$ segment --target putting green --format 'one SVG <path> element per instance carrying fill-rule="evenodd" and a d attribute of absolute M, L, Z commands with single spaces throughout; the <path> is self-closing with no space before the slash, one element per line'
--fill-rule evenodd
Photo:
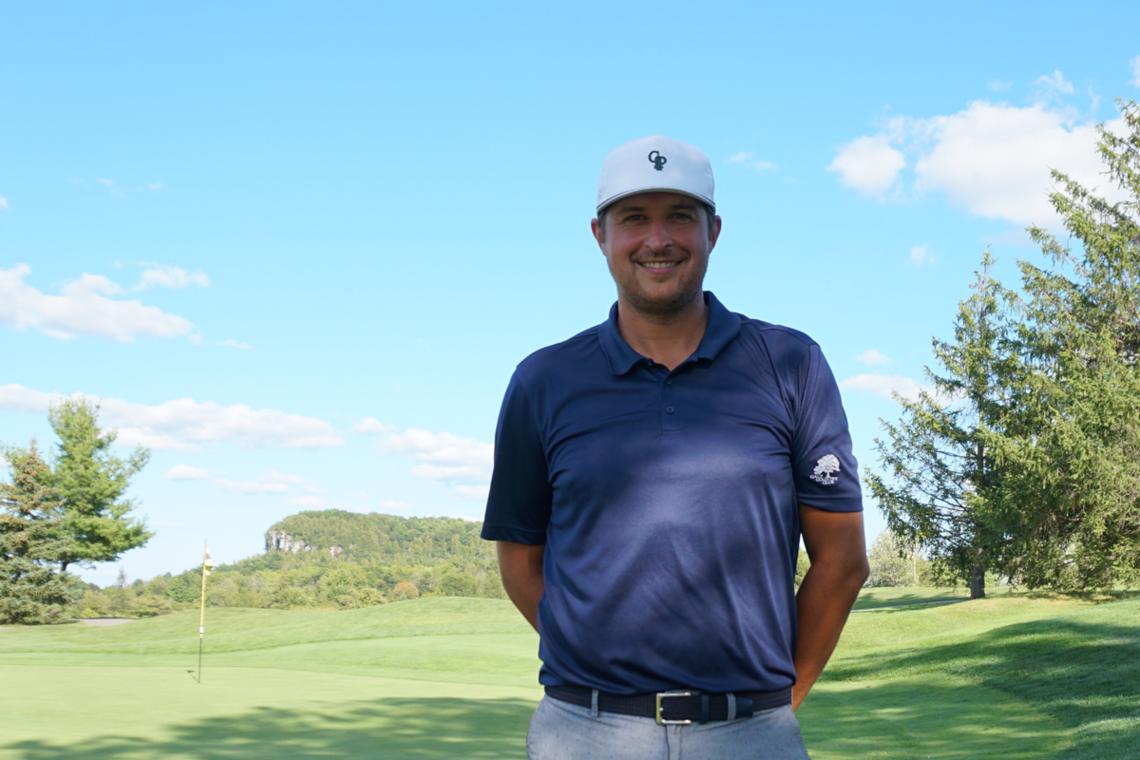
<path fill-rule="evenodd" d="M 274 758 L 522 758 L 527 722 L 541 692 L 537 685 L 537 639 L 505 601 L 431 598 L 350 612 L 216 610 L 207 640 L 204 682 L 199 686 L 186 671 L 197 663 L 197 616 L 186 613 L 109 628 L 18 626 L 0 633 L 0 760 L 195 758 L 214 760 Z M 1082 600 L 1010 595 L 1002 598 L 933 607 L 904 607 L 853 615 L 829 667 L 799 715 L 810 751 L 816 760 L 1008 759 L 1119 760 L 1135 757 L 1140 691 L 1140 599 L 1096 606 Z"/>
<path fill-rule="evenodd" d="M 216 668 L 205 671 L 200 685 L 184 669 L 139 667 L 119 668 L 2 665 L 4 727 L 0 753 L 2 760 L 31 760 L 197 758 L 224 760 L 363 758 L 524 758 L 526 725 L 542 692 L 531 689 L 377 678 L 258 668 Z"/>
<path fill-rule="evenodd" d="M 184 668 L 13 666 L 0 667 L 8 694 L 20 694 L 20 700 L 4 699 L 5 729 L 0 760 L 62 760 L 66 758 L 188 758 L 233 759 L 358 757 L 383 758 L 525 758 L 525 731 L 540 691 L 536 688 L 520 688 L 255 668 L 210 668 L 199 685 Z M 1066 743 L 1066 729 L 1048 716 L 997 691 L 943 677 L 820 685 L 799 715 L 814 760 L 839 760 L 935 757 L 947 760 L 988 757 L 1025 760 L 1054 756 Z"/>

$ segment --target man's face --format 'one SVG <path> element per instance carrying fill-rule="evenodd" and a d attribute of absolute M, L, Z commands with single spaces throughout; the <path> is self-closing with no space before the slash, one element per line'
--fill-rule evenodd
<path fill-rule="evenodd" d="M 592 223 L 592 229 L 623 299 L 637 311 L 648 316 L 667 317 L 681 313 L 702 295 L 702 285 L 709 257 L 720 231 L 720 218 L 716 216 L 711 235 L 704 205 L 688 196 L 666 192 L 650 192 L 627 197 L 612 205 L 605 216 L 604 235 L 597 218 Z"/>

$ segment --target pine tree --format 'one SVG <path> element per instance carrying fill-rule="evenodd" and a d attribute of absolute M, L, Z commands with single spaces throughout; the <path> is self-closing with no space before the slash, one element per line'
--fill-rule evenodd
<path fill-rule="evenodd" d="M 884 425 L 890 440 L 876 442 L 885 475 L 867 472 L 866 480 L 895 534 L 928 548 L 933 558 L 970 581 L 972 598 L 984 594 L 984 574 L 989 569 L 1031 588 L 1089 589 L 1140 579 L 1140 106 L 1120 101 L 1126 136 L 1099 127 L 1099 151 L 1107 166 L 1106 175 L 1126 197 L 1114 203 L 1056 171 L 1052 176 L 1061 188 L 1050 199 L 1071 235 L 1067 245 L 1041 227 L 1028 230 L 1052 266 L 1049 270 L 1021 261 L 1022 294 L 1015 294 L 991 279 L 988 251 L 972 297 L 960 305 L 954 343 L 935 343 L 935 354 L 947 375 L 929 375 L 940 398 L 924 394 L 915 402 L 904 401 L 901 421 Z"/>
<path fill-rule="evenodd" d="M 51 407 L 48 419 L 60 440 L 52 481 L 64 503 L 67 530 L 71 539 L 69 549 L 61 559 L 61 570 L 75 562 L 103 562 L 116 560 L 124 551 L 144 545 L 154 534 L 147 531 L 145 523 L 129 516 L 136 502 L 123 498 L 131 480 L 149 461 L 149 450 L 139 447 L 124 461 L 108 453 L 117 436 L 117 430 L 103 431 L 97 426 L 99 406 L 83 398 L 71 398 Z"/>
<path fill-rule="evenodd" d="M 62 618 L 74 595 L 73 577 L 54 568 L 68 547 L 64 524 L 62 502 L 57 491 L 48 485 L 50 470 L 41 457 L 34 442 L 27 449 L 7 448 L 3 453 L 9 464 L 11 483 L 0 483 L 0 570 L 0 622 L 22 624 L 54 621 Z"/>
<path fill-rule="evenodd" d="M 990 276 L 994 261 L 987 250 L 970 298 L 960 303 L 953 342 L 934 340 L 933 351 L 945 374 L 926 371 L 934 392 L 923 391 L 916 401 L 895 396 L 904 411 L 896 424 L 882 422 L 889 440 L 875 439 L 876 448 L 885 476 L 866 467 L 864 479 L 887 519 L 889 530 L 910 546 L 925 548 L 930 558 L 969 583 L 972 599 L 985 596 L 985 572 L 997 568 L 1005 554 L 1007 533 L 1000 521 L 1005 501 L 1002 482 L 991 449 L 991 442 L 1008 428 L 1008 383 L 1004 381 L 1016 372 L 1020 362 L 1007 349 L 1006 291 Z"/>
<path fill-rule="evenodd" d="M 1099 152 L 1107 167 L 1106 177 L 1120 189 L 1126 199 L 1113 204 L 1059 172 L 1052 173 L 1061 190 L 1050 197 L 1072 237 L 1064 245 L 1044 229 L 1031 227 L 1030 232 L 1054 267 L 1048 271 L 1023 261 L 1024 318 L 1019 331 L 1019 350 L 1027 362 L 1026 391 L 1018 412 L 1025 422 L 1026 434 L 1004 442 L 1001 454 L 1011 495 L 1025 508 L 1010 568 L 1030 587 L 1101 588 L 1140 576 L 1140 108 L 1133 102 L 1119 103 L 1128 134 L 1120 136 L 1100 126 Z"/>

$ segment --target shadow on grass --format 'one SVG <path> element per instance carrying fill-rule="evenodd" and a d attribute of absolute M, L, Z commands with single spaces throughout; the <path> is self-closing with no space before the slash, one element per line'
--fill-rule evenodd
<path fill-rule="evenodd" d="M 919 674 L 942 672 L 963 677 L 1012 695 L 1050 713 L 1074 732 L 1075 744 L 1061 756 L 1067 758 L 1136 758 L 1140 731 L 1140 604 L 1125 602 L 1091 610 L 1093 620 L 1060 617 L 1011 625 L 993 630 L 962 643 L 900 651 L 896 654 L 876 653 L 833 663 L 826 673 L 827 681 L 887 679 Z"/>
<path fill-rule="evenodd" d="M 170 727 L 167 740 L 151 740 L 135 737 L 108 736 L 62 745 L 29 740 L 0 747 L 21 760 L 69 760 L 80 757 L 90 760 L 160 758 L 199 758 L 206 760 L 257 760 L 263 758 L 306 760 L 337 758 L 447 758 L 525 758 L 525 735 L 535 704 L 521 699 L 476 700 L 439 698 L 431 699 L 386 699 L 348 704 L 347 708 L 325 713 L 264 708 L 236 715 L 211 718 Z"/>
<path fill-rule="evenodd" d="M 1068 731 L 1053 718 L 999 692 L 979 688 L 964 679 L 928 678 L 897 681 L 823 685 L 814 690 L 798 714 L 807 746 L 816 760 L 880 760 L 904 758 L 937 758 L 941 760 L 977 760 L 981 758 L 1000 758 L 1004 760 L 1037 760 L 1055 756 L 1057 749 L 1068 744 Z"/>

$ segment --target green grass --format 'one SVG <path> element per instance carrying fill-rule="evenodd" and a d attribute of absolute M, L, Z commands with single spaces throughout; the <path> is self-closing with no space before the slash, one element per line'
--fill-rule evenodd
<path fill-rule="evenodd" d="M 524 757 L 525 726 L 541 692 L 537 685 L 537 637 L 505 600 L 433 598 L 344 612 L 210 609 L 208 613 L 204 678 L 199 686 L 188 672 L 197 662 L 197 614 L 180 613 L 113 627 L 17 627 L 0 632 L 0 760 L 83 758 L 426 758 Z M 1140 755 L 1140 599 L 1093 605 L 1091 599 L 1003 592 L 984 600 L 932 606 L 926 602 L 963 599 L 962 593 L 935 589 L 876 589 L 864 591 L 828 670 L 798 716 L 815 760 L 942 758 L 1038 758 L 1112 760 Z"/>
<path fill-rule="evenodd" d="M 212 760 L 311 760 L 333 758 L 525 758 L 524 734 L 537 697 L 532 690 L 245 668 L 214 668 L 205 671 L 201 686 L 180 668 L 129 668 L 22 666 L 0 666 L 5 685 L 3 704 L 3 738 L 0 742 L 0 757 L 27 760 L 142 760 L 208 758 Z"/>
<path fill-rule="evenodd" d="M 861 590 L 854 606 L 856 610 L 895 606 L 905 606 L 932 603 L 944 603 L 967 600 L 970 596 L 967 589 L 917 587 L 891 587 L 889 588 L 869 588 Z M 990 593 L 1004 594 L 1008 589 L 1000 589 Z"/>

